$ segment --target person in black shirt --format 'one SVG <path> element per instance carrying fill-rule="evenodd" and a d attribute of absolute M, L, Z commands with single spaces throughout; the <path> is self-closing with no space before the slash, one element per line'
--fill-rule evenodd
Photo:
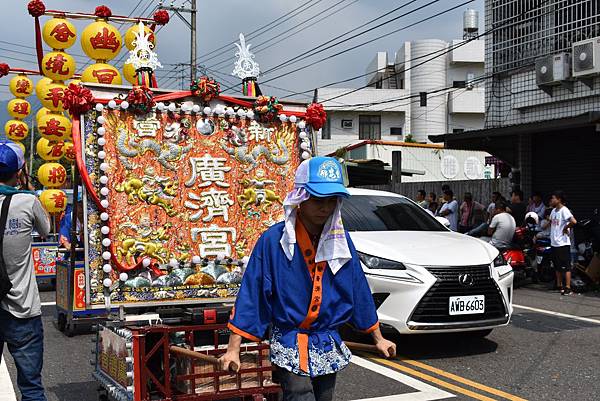
<path fill-rule="evenodd" d="M 523 201 L 523 192 L 520 190 L 513 190 L 511 193 L 511 203 L 509 207 L 509 211 L 515 220 L 517 227 L 520 227 L 524 225 L 524 223 L 527 206 Z"/>

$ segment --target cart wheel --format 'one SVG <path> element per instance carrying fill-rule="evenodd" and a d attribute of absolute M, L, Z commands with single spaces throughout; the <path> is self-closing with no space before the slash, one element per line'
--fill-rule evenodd
<path fill-rule="evenodd" d="M 57 318 L 57 326 L 60 332 L 65 332 L 66 324 L 66 316 L 64 313 L 60 313 L 59 311 Z"/>
<path fill-rule="evenodd" d="M 74 323 L 67 323 L 66 326 L 65 330 L 65 334 L 69 337 L 73 337 L 74 336 L 76 327 L 75 327 Z"/>
<path fill-rule="evenodd" d="M 107 392 L 103 388 L 99 388 L 98 391 L 98 401 L 109 401 L 109 398 Z"/>

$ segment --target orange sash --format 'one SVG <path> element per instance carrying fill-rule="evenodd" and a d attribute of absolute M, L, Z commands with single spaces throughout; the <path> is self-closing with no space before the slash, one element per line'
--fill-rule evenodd
<path fill-rule="evenodd" d="M 316 251 L 306 229 L 299 219 L 297 219 L 295 229 L 296 239 L 312 279 L 313 285 L 311 299 L 306 317 L 300 325 L 301 330 L 308 331 L 313 322 L 317 319 L 320 310 L 322 298 L 322 278 L 328 263 L 324 261 L 315 264 Z M 305 332 L 299 332 L 297 337 L 298 343 L 300 369 L 309 374 L 308 361 L 309 356 L 308 347 L 308 334 Z"/>

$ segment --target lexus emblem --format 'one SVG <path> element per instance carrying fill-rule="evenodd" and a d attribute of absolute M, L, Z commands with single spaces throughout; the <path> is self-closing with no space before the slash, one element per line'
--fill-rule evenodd
<path fill-rule="evenodd" d="M 474 277 L 467 273 L 463 273 L 458 276 L 458 280 L 460 284 L 461 285 L 465 287 L 470 287 L 474 285 Z"/>

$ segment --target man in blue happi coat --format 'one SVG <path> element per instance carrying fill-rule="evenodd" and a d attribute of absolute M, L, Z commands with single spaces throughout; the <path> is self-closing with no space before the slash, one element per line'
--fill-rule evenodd
<path fill-rule="evenodd" d="M 259 239 L 250 258 L 228 326 L 231 332 L 227 353 L 220 358 L 223 370 L 240 366 L 240 346 L 243 338 L 253 341 L 260 341 L 270 332 L 271 359 L 284 394 L 284 401 L 328 401 L 333 399 L 336 373 L 348 365 L 351 353 L 340 337 L 338 328 L 347 323 L 372 336 L 378 350 L 387 358 L 395 355 L 396 345 L 382 336 L 373 299 L 356 251 L 348 234 L 344 229 L 341 217 L 342 199 L 350 196 L 343 183 L 342 170 L 337 160 L 329 157 L 315 157 L 301 163 L 296 173 L 295 186 L 284 201 L 285 220 L 269 228 Z"/>

